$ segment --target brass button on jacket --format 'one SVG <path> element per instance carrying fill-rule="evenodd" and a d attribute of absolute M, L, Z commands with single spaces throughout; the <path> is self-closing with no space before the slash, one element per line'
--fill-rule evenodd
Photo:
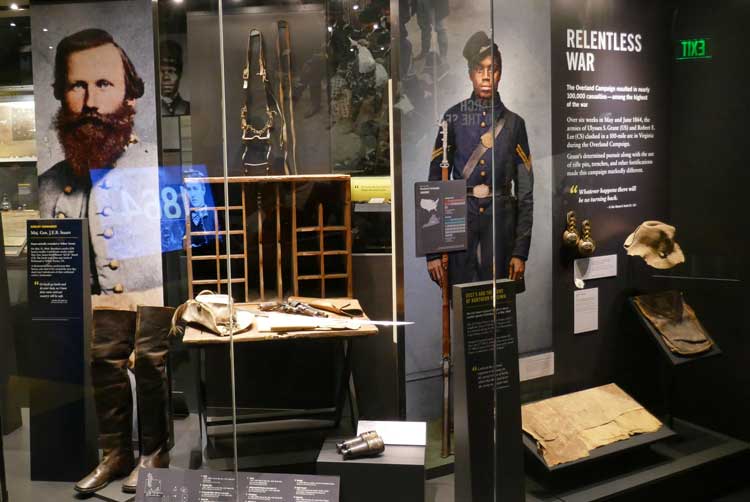
<path fill-rule="evenodd" d="M 120 265 L 118 260 L 114 259 L 108 263 L 108 267 L 112 270 L 114 270 L 118 269 Z"/>
<path fill-rule="evenodd" d="M 63 212 L 59 212 L 56 214 L 56 218 L 61 219 L 62 219 L 66 218 L 66 216 Z"/>
<path fill-rule="evenodd" d="M 71 194 L 73 191 L 73 187 L 70 185 L 66 185 L 63 190 L 65 194 Z"/>
<path fill-rule="evenodd" d="M 102 235 L 107 239 L 111 239 L 114 235 L 114 231 L 112 228 L 109 228 L 105 229 Z"/>
<path fill-rule="evenodd" d="M 120 283 L 117 283 L 114 287 L 113 289 L 114 293 L 119 294 L 123 293 L 125 290 L 124 286 Z"/>

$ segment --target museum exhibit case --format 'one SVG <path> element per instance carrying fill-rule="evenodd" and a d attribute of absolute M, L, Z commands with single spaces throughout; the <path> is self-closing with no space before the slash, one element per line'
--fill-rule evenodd
<path fill-rule="evenodd" d="M 455 501 L 746 500 L 750 493 L 745 474 L 749 459 L 748 229 L 741 204 L 749 176 L 743 162 L 742 118 L 749 102 L 742 36 L 750 5 L 742 1 L 550 0 L 206 0 L 0 1 L 0 502 L 41 500 L 174 501 Z"/>

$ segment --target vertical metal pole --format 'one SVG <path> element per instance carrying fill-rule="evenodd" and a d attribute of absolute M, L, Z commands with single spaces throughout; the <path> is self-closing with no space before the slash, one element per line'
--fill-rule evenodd
<path fill-rule="evenodd" d="M 219 36 L 220 56 L 221 104 L 221 121 L 223 157 L 224 195 L 225 204 L 229 202 L 228 173 L 227 130 L 226 125 L 226 88 L 224 44 L 223 9 L 223 0 L 218 0 Z M 232 414 L 233 461 L 234 465 L 235 491 L 239 497 L 238 470 L 237 431 L 236 398 L 235 358 L 234 347 L 234 317 L 233 314 L 230 318 L 230 333 L 229 337 L 230 347 L 230 370 Z M 226 249 L 227 255 L 231 255 L 230 228 L 230 222 L 229 211 L 225 211 L 225 225 Z M 232 274 L 230 265 L 227 269 L 228 285 L 231 285 Z M 230 312 L 234 307 L 230 289 L 229 300 Z"/>

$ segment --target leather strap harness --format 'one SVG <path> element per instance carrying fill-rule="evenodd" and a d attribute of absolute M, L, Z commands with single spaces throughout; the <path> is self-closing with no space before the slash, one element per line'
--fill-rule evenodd
<path fill-rule="evenodd" d="M 243 71 L 243 81 L 244 103 L 241 109 L 242 140 L 244 147 L 242 158 L 245 175 L 278 174 L 272 172 L 273 168 L 271 154 L 273 147 L 272 133 L 276 128 L 276 121 L 280 127 L 280 149 L 285 150 L 286 128 L 285 120 L 268 78 L 262 33 L 258 29 L 253 29 L 249 33 L 245 67 Z M 265 116 L 265 121 L 261 127 L 255 127 L 251 122 L 253 115 L 251 111 L 252 107 L 259 107 L 260 103 L 253 103 L 252 93 L 254 81 L 263 86 L 266 102 L 262 104 L 263 112 L 254 116 Z M 284 167 L 284 174 L 288 174 L 288 169 L 285 162 Z"/>

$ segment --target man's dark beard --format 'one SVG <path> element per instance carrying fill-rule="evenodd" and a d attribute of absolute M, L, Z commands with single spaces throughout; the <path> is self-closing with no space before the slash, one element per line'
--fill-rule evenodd
<path fill-rule="evenodd" d="M 64 105 L 59 109 L 54 121 L 54 126 L 58 133 L 58 139 L 64 151 L 66 159 L 77 176 L 87 176 L 90 170 L 114 165 L 115 161 L 120 157 L 129 143 L 134 124 L 135 108 L 124 102 L 115 112 L 108 114 L 101 114 L 95 111 L 84 111 L 78 114 L 72 112 Z"/>

